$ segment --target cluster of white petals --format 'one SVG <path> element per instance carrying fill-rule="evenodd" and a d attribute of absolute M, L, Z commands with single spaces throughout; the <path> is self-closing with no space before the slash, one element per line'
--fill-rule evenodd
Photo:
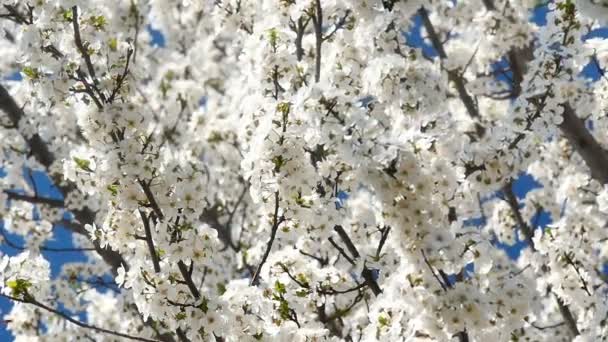
<path fill-rule="evenodd" d="M 3 0 L 0 12 L 0 96 L 0 246 L 12 253 L 0 255 L 0 297 L 14 303 L 3 319 L 16 341 L 452 341 L 597 341 L 608 339 L 608 79 L 608 40 L 598 33 L 608 17 L 607 1 L 470 0 L 466 1 L 391 0 Z M 77 253 L 75 262 L 56 264 L 55 253 Z M 523 194 L 519 185 L 532 178 L 537 187 Z M 56 241 L 62 230 L 69 230 L 73 241 Z M 547 12 L 543 21 L 531 17 L 540 7 Z"/>

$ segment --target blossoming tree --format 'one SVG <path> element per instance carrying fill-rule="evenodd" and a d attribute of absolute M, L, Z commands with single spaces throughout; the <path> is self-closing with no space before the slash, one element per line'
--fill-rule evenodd
<path fill-rule="evenodd" d="M 539 27 L 528 17 L 537 0 L 424 1 L 420 0 L 3 0 L 1 10 L 0 69 L 6 75 L 19 69 L 23 80 L 0 83 L 0 138 L 2 244 L 22 250 L 0 260 L 0 296 L 15 303 L 3 321 L 18 341 L 451 341 L 598 341 L 608 336 L 608 282 L 602 269 L 608 255 L 608 78 L 603 75 L 608 59 L 608 42 L 592 33 L 606 18 L 606 1 L 557 1 L 548 3 L 547 24 Z M 59 276 L 50 277 L 50 263 L 41 252 L 59 252 L 81 250 L 87 261 L 62 264 Z M 519 199 L 513 192 L 513 181 L 525 171 L 543 186 Z M 73 231 L 72 249 L 50 248 L 48 242 L 57 226 Z M 34 173 L 47 175 L 58 191 L 57 196 L 39 191 Z M 152 45 L 148 26 L 159 28 L 167 41 L 164 49 Z M 509 258 L 502 247 L 521 241 L 525 247 L 517 259 Z M 541 230 L 534 221 L 540 211 L 551 214 L 552 225 Z M 601 77 L 592 81 L 580 75 L 583 68 L 594 68 Z M 421 35 L 421 42 L 413 45 L 406 35 Z M 20 235 L 23 245 L 10 239 Z"/>

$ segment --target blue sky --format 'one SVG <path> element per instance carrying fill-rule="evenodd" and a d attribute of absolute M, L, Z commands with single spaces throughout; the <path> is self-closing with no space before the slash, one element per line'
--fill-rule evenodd
<path fill-rule="evenodd" d="M 82 253 L 70 252 L 43 252 L 44 256 L 51 262 L 52 268 L 52 275 L 55 276 L 59 273 L 62 265 L 69 262 L 84 261 L 85 257 Z M 67 230 L 60 227 L 55 227 L 52 241 L 47 242 L 47 246 L 54 247 L 73 247 L 71 233 Z M 523 198 L 527 192 L 534 188 L 539 186 L 531 176 L 523 174 L 518 178 L 514 184 L 514 191 L 519 198 Z M 38 172 L 34 178 L 36 185 L 42 196 L 59 198 L 59 193 L 54 189 L 47 176 Z M 409 42 L 413 45 L 418 46 L 422 46 L 426 53 L 434 56 L 434 52 L 428 44 L 423 44 L 420 35 L 420 21 L 418 20 L 413 30 L 407 36 Z M 547 12 L 546 6 L 541 6 L 532 13 L 532 20 L 543 25 L 546 21 L 545 17 Z M 500 245 L 500 247 L 505 249 L 511 257 L 517 258 L 524 244 L 520 242 L 512 246 Z M 153 44 L 163 48 L 166 42 L 160 31 L 149 28 L 153 38 Z M 600 78 L 596 68 L 589 66 L 583 70 L 583 75 L 594 80 Z M 12 337 L 5 328 L 3 321 L 0 321 L 0 341 L 13 341 Z M 10 304 L 5 298 L 0 298 L 0 316 L 4 315 L 10 308 Z M 19 251 L 9 247 L 4 244 L 0 244 L 0 252 L 9 255 L 17 255 Z M 536 222 L 540 226 L 544 226 L 550 222 L 550 217 L 545 213 L 541 213 Z M 608 37 L 608 28 L 603 28 L 592 33 L 589 37 Z M 22 245 L 23 240 L 15 236 L 10 236 L 12 242 Z M 3 175 L 0 167 L 0 177 Z M 0 221 L 0 228 L 2 224 Z"/>

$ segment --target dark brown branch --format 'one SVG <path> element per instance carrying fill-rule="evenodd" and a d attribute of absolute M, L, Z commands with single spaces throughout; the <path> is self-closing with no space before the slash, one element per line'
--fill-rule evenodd
<path fill-rule="evenodd" d="M 188 342 L 190 341 L 182 330 L 178 328 L 176 331 L 178 337 L 181 342 Z"/>
<path fill-rule="evenodd" d="M 563 121 L 559 126 L 566 137 L 583 158 L 591 170 L 593 177 L 604 184 L 608 182 L 606 153 L 587 130 L 583 122 L 574 112 L 569 103 L 564 103 Z M 527 64 L 533 57 L 533 46 L 531 43 L 522 49 L 514 47 L 509 51 L 508 56 L 513 76 L 513 97 L 519 96 L 522 90 L 521 85 L 524 75 L 527 70 Z M 560 312 L 570 330 L 575 336 L 580 335 L 573 315 L 569 308 L 555 295 L 556 300 L 558 304 Z M 531 127 L 532 122 L 544 107 L 548 93 L 541 100 L 537 114 L 529 120 L 526 129 Z M 534 251 L 534 245 L 531 239 L 528 238 L 532 233 L 528 227 L 527 232 L 523 231 L 530 246 Z M 490 0 L 484 0 L 484 4 L 488 10 L 495 10 L 494 3 Z M 523 139 L 523 134 L 520 134 L 514 142 L 510 144 L 509 149 L 514 148 L 519 140 Z M 521 217 L 518 210 L 513 210 L 513 205 L 509 203 L 518 221 L 517 216 Z M 522 224 L 518 222 L 521 227 L 527 226 L 524 221 Z M 512 186 L 508 183 L 509 191 Z"/>
<path fill-rule="evenodd" d="M 546 326 L 538 326 L 533 323 L 530 323 L 531 326 L 539 330 L 552 329 L 557 328 L 567 323 L 564 322 L 560 322 L 558 323 Z"/>
<path fill-rule="evenodd" d="M 86 79 L 86 75 L 81 71 L 80 66 L 76 71 L 77 77 L 72 77 L 73 80 L 81 82 L 84 85 L 85 89 L 79 89 L 71 88 L 69 89 L 75 93 L 86 93 L 93 101 L 99 110 L 103 109 L 103 105 L 99 99 L 98 99 L 93 87 L 89 83 Z"/>
<path fill-rule="evenodd" d="M 322 257 L 316 256 L 307 252 L 303 251 L 304 250 L 299 250 L 299 253 L 303 255 L 311 258 L 319 263 L 321 267 L 327 266 L 329 261 L 327 257 Z"/>
<path fill-rule="evenodd" d="M 275 202 L 275 206 L 273 216 L 273 223 L 271 229 L 271 234 L 264 254 L 253 276 L 250 284 L 256 287 L 259 283 L 259 278 L 261 270 L 269 255 L 273 245 L 276 235 L 278 228 L 284 219 L 282 216 L 279 219 L 279 193 L 275 192 L 274 196 Z"/>
<path fill-rule="evenodd" d="M 49 169 L 55 159 L 53 153 L 49 150 L 47 145 L 38 134 L 34 134 L 31 138 L 27 139 L 28 144 L 30 148 L 30 152 L 40 164 Z M 6 113 L 13 124 L 18 128 L 20 122 L 25 116 L 23 109 L 19 107 L 13 98 L 4 87 L 0 84 L 0 109 Z M 84 228 L 84 224 L 91 224 L 95 222 L 95 213 L 86 207 L 80 210 L 74 210 L 73 212 L 76 218 L 80 223 L 63 221 L 62 224 L 69 229 L 82 235 L 89 236 L 88 232 Z M 120 254 L 111 250 L 100 247 L 98 242 L 94 241 L 95 249 L 105 262 L 112 267 L 113 274 L 116 274 L 116 270 L 122 265 L 128 268 L 126 263 Z M 77 190 L 74 185 L 61 185 L 61 179 L 57 176 L 53 176 L 53 180 L 59 189 L 64 199 L 69 192 Z"/>
<path fill-rule="evenodd" d="M 325 41 L 331 38 L 339 29 L 343 28 L 346 23 L 346 21 L 351 12 L 350 9 L 346 9 L 345 13 L 334 25 L 334 27 L 332 31 L 325 36 L 323 37 L 323 41 Z"/>
<path fill-rule="evenodd" d="M 200 215 L 200 220 L 208 224 L 217 231 L 218 237 L 225 247 L 226 248 L 230 247 L 233 251 L 238 252 L 240 251 L 240 246 L 234 243 L 231 236 L 230 229 L 226 225 L 219 222 L 219 214 L 216 207 L 210 208 L 205 208 L 201 216 Z"/>
<path fill-rule="evenodd" d="M 515 217 L 516 222 L 524 236 L 525 239 L 532 251 L 536 251 L 534 243 L 532 239 L 534 234 L 533 229 L 527 224 L 523 218 L 519 209 L 519 205 L 516 197 L 512 189 L 513 185 L 511 180 L 504 186 L 502 190 L 505 195 L 505 199 L 509 206 L 512 212 Z"/>
<path fill-rule="evenodd" d="M 36 196 L 30 196 L 16 193 L 8 190 L 4 190 L 3 192 L 8 195 L 8 199 L 14 200 L 23 201 L 31 203 L 48 205 L 52 207 L 60 208 L 64 207 L 64 201 L 56 199 Z"/>
<path fill-rule="evenodd" d="M 19 11 L 15 6 L 6 4 L 2 6 L 9 12 L 7 13 L 1 13 L 0 18 L 6 18 L 18 24 L 23 25 L 29 25 L 33 24 L 33 7 L 29 5 L 26 5 L 28 9 L 29 14 L 28 12 L 27 16 Z"/>
<path fill-rule="evenodd" d="M 559 298 L 555 293 L 554 296 L 558 305 L 560 312 L 562 315 L 564 319 L 566 324 L 573 335 L 576 336 L 580 335 L 580 333 L 577 327 L 575 318 L 569 309 L 567 305 L 565 305 L 561 298 Z"/>
<path fill-rule="evenodd" d="M 141 210 L 139 210 L 140 215 L 144 226 L 146 243 L 148 247 L 152 259 L 154 270 L 157 274 L 161 271 L 160 266 L 159 257 L 155 249 L 149 222 L 149 217 Z"/>
<path fill-rule="evenodd" d="M 584 278 L 580 272 L 580 271 L 572 257 L 573 253 L 564 253 L 563 256 L 567 264 L 568 264 L 573 267 L 582 284 L 582 287 L 588 296 L 591 296 L 591 291 L 590 293 L 589 287 L 586 280 Z"/>
<path fill-rule="evenodd" d="M 484 5 L 487 9 L 487 10 L 491 11 L 495 10 L 495 8 L 494 4 L 492 0 L 483 0 Z"/>
<path fill-rule="evenodd" d="M 559 128 L 570 143 L 583 159 L 590 170 L 593 178 L 603 184 L 608 184 L 608 152 L 597 141 L 585 126 L 584 120 L 578 117 L 570 104 L 566 102 L 562 105 L 564 109 L 562 123 L 560 123 Z M 509 51 L 508 56 L 513 76 L 513 93 L 516 98 L 521 92 L 521 84 L 524 75 L 527 69 L 527 62 L 533 58 L 532 44 L 528 44 L 525 48 L 519 49 L 514 47 Z M 484 1 L 486 7 L 491 10 L 495 8 Z M 520 135 L 517 140 L 521 140 L 524 135 Z M 514 147 L 512 143 L 510 147 Z"/>
<path fill-rule="evenodd" d="M 23 299 L 15 297 L 0 293 L 0 297 L 1 296 L 10 300 L 27 304 L 31 304 L 45 310 L 55 314 L 63 319 L 83 328 L 93 330 L 100 333 L 103 333 L 131 340 L 141 341 L 148 342 L 159 342 L 159 340 L 155 340 L 131 335 L 114 331 L 85 323 L 75 319 L 64 313 L 60 311 L 35 300 L 28 295 Z"/>
<path fill-rule="evenodd" d="M 95 69 L 93 65 L 89 54 L 81 39 L 78 18 L 78 7 L 73 5 L 72 10 L 72 21 L 74 32 L 74 36 L 75 44 L 79 51 L 85 61 L 89 74 L 94 83 L 94 87 L 101 100 L 106 103 L 105 95 L 99 89 L 99 81 L 96 76 Z"/>
<path fill-rule="evenodd" d="M 371 289 L 373 294 L 376 296 L 380 295 L 383 292 L 376 280 L 372 270 L 371 270 L 366 266 L 364 266 L 363 271 L 362 269 L 361 275 L 365 281 L 364 283 Z"/>
<path fill-rule="evenodd" d="M 192 294 L 196 299 L 200 299 L 200 293 L 198 289 L 194 283 L 192 279 L 191 272 L 188 268 L 183 261 L 180 260 L 178 263 L 178 267 L 185 281 L 187 286 Z M 191 261 L 191 266 L 192 268 L 193 264 Z"/>
<path fill-rule="evenodd" d="M 0 85 L 0 110 L 4 111 L 9 117 L 9 118 L 15 127 L 19 127 L 19 123 L 25 116 L 23 109 L 19 107 L 13 98 L 8 92 L 7 89 Z M 54 156 L 49 150 L 46 144 L 36 132 L 30 139 L 26 138 L 27 141 L 30 148 L 30 153 L 44 166 L 48 168 L 54 160 Z"/>
<path fill-rule="evenodd" d="M 95 248 L 60 248 L 44 246 L 39 246 L 38 249 L 42 251 L 53 252 L 78 252 L 95 251 Z M 3 239 L 3 242 L 10 247 L 16 250 L 22 251 L 28 248 L 19 245 L 11 240 L 10 239 L 2 227 L 0 225 L 0 235 Z"/>
<path fill-rule="evenodd" d="M 512 97 L 517 98 L 521 94 L 522 90 L 523 75 L 524 75 L 527 69 L 527 62 L 533 58 L 532 43 L 530 43 L 522 49 L 514 47 L 508 52 L 508 59 L 511 67 L 510 67 L 512 74 Z"/>
<path fill-rule="evenodd" d="M 447 292 L 447 288 L 446 286 L 439 277 L 438 277 L 429 261 L 424 252 L 425 251 L 421 249 L 421 253 L 423 257 L 423 259 L 425 263 L 431 272 L 433 276 L 440 285 L 444 292 Z"/>
<path fill-rule="evenodd" d="M 454 84 L 459 96 L 467 111 L 470 117 L 475 119 L 479 119 L 480 115 L 479 111 L 475 102 L 466 90 L 465 81 L 461 74 L 455 70 L 446 70 L 448 74 L 448 79 Z M 448 57 L 443 47 L 443 43 L 440 39 L 438 34 L 429 18 L 428 13 L 423 6 L 419 11 L 421 17 L 429 38 L 434 48 L 437 52 L 441 60 L 447 59 Z M 476 123 L 476 132 L 478 136 L 483 136 L 485 129 L 478 123 Z"/>
<path fill-rule="evenodd" d="M 323 20 L 323 15 L 320 0 L 315 0 L 314 4 L 315 8 L 314 13 L 312 13 L 312 19 L 313 23 L 316 42 L 315 45 L 315 82 L 319 82 L 320 78 L 321 68 L 321 58 L 323 38 L 322 30 Z"/>
<path fill-rule="evenodd" d="M 355 265 L 355 261 L 350 257 L 346 251 L 335 242 L 332 237 L 329 237 L 328 241 L 332 244 L 332 246 L 338 250 L 339 254 L 343 256 L 350 264 L 354 266 Z"/>
<path fill-rule="evenodd" d="M 360 255 L 356 247 L 342 226 L 337 225 L 333 228 L 338 234 L 342 240 L 346 245 L 349 252 L 353 255 L 354 259 L 359 259 Z M 376 296 L 382 293 L 382 290 L 375 279 L 372 271 L 366 266 L 364 266 L 361 275 L 364 278 L 365 282 Z M 346 257 L 346 253 L 342 250 L 341 253 Z M 337 249 L 337 244 L 332 243 Z M 350 260 L 353 265 L 355 264 L 354 261 Z M 331 238 L 329 242 L 333 242 Z"/>
<path fill-rule="evenodd" d="M 134 41 L 133 46 L 134 44 L 133 57 L 133 61 L 136 62 L 137 58 L 138 45 L 140 26 L 140 14 L 135 2 L 132 2 L 129 10 L 135 17 L 135 25 Z"/>
<path fill-rule="evenodd" d="M 242 202 L 250 188 L 250 184 L 248 180 L 247 179 L 246 183 L 233 208 L 230 212 L 228 218 L 228 219 L 225 225 L 226 226 L 228 231 L 232 230 L 231 229 L 231 225 L 238 208 Z"/>
<path fill-rule="evenodd" d="M 310 15 L 305 21 L 302 17 L 298 19 L 297 23 L 292 21 L 290 23 L 290 28 L 296 33 L 296 37 L 294 42 L 296 49 L 296 56 L 298 61 L 302 60 L 304 54 L 304 50 L 302 44 L 304 33 L 305 30 L 312 17 Z"/>
<path fill-rule="evenodd" d="M 465 329 L 464 331 L 461 331 L 453 335 L 458 337 L 460 342 L 469 342 L 469 338 L 468 334 Z"/>
<path fill-rule="evenodd" d="M 382 250 L 386 242 L 391 229 L 391 227 L 389 226 L 385 226 L 381 231 L 381 238 L 378 245 L 376 252 L 376 259 L 379 259 L 381 255 Z"/>
<path fill-rule="evenodd" d="M 98 241 L 92 241 L 93 244 L 96 251 L 101 257 L 111 268 L 113 274 L 116 275 L 119 267 L 123 266 L 127 270 L 129 269 L 128 265 L 120 254 L 108 248 L 102 247 L 100 246 Z M 84 227 L 84 223 L 81 223 L 73 221 L 65 221 L 65 220 L 58 223 L 73 232 L 89 237 L 89 232 Z M 73 212 L 78 220 L 90 218 L 92 220 L 84 222 L 94 222 L 94 214 L 87 208 L 83 208 L 85 209 L 73 211 Z"/>
<path fill-rule="evenodd" d="M 117 76 L 117 80 L 116 85 L 111 94 L 107 102 L 112 104 L 114 100 L 116 96 L 122 87 L 125 80 L 128 74 L 129 70 L 129 65 L 132 54 L 133 56 L 134 50 L 130 47 L 127 51 L 126 61 L 124 69 L 122 74 Z"/>
<path fill-rule="evenodd" d="M 584 121 L 576 115 L 574 110 L 568 102 L 562 105 L 564 109 L 563 116 L 563 121 L 559 124 L 559 128 L 570 143 L 583 159 L 591 172 L 591 176 L 602 184 L 608 184 L 608 153 L 597 141 L 585 126 Z"/>
<path fill-rule="evenodd" d="M 140 185 L 146 196 L 156 216 L 162 221 L 164 218 L 164 216 L 161 209 L 156 200 L 150 188 L 150 182 L 147 183 L 139 179 L 137 181 Z"/>
<path fill-rule="evenodd" d="M 336 231 L 340 237 L 343 242 L 345 243 L 347 248 L 355 260 L 356 259 L 360 257 L 360 256 L 358 251 L 354 244 L 348 235 L 345 231 L 342 226 L 338 225 L 334 226 L 334 231 Z"/>

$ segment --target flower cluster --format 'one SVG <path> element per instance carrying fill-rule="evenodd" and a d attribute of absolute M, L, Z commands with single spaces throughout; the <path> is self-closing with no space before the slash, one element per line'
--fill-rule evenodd
<path fill-rule="evenodd" d="M 426 1 L 384 0 L 213 0 L 147 1 L 5 0 L 0 15 L 4 35 L 0 40 L 0 70 L 7 74 L 19 71 L 20 80 L 0 83 L 0 163 L 2 170 L 0 201 L 0 243 L 19 252 L 0 258 L 0 295 L 16 303 L 4 319 L 16 340 L 263 341 L 486 341 L 602 340 L 608 336 L 606 288 L 608 193 L 607 78 L 604 71 L 608 42 L 595 34 L 603 2 L 560 0 L 543 5 L 523 0 Z M 81 260 L 55 266 L 48 253 L 81 252 Z M 523 195 L 513 189 L 522 173 L 540 185 Z M 63 228 L 73 232 L 70 246 L 57 247 L 54 235 Z M 546 25 L 529 20 L 534 6 L 546 6 Z M 163 33 L 163 46 L 152 39 L 152 28 Z M 587 68 L 595 68 L 600 78 L 585 78 Z M 549 217 L 552 224 L 538 223 L 541 217 Z"/>

